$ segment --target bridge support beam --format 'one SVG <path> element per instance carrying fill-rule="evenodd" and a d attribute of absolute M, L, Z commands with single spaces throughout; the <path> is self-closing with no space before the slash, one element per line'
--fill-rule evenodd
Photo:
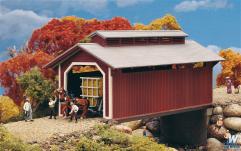
<path fill-rule="evenodd" d="M 164 134 L 166 137 L 168 142 L 173 144 L 186 145 L 195 145 L 193 146 L 203 145 L 206 143 L 207 135 L 207 126 L 206 122 L 207 118 L 206 115 L 206 109 L 202 109 L 200 110 L 193 111 L 172 115 L 166 116 L 162 118 L 163 122 Z"/>

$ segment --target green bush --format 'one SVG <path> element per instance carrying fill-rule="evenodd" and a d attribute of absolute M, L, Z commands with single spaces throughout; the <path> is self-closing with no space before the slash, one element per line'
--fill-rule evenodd
<path fill-rule="evenodd" d="M 0 126 L 0 151 L 7 151 L 5 150 L 14 151 L 41 151 L 40 147 L 37 145 L 29 145 L 24 143 L 20 140 L 12 136 L 4 127 Z"/>
<path fill-rule="evenodd" d="M 163 151 L 168 150 L 166 146 L 162 144 L 158 144 L 152 140 L 148 138 L 144 137 L 134 136 L 111 129 L 107 126 L 98 126 L 93 130 L 85 134 L 84 135 L 80 140 L 77 146 L 76 150 L 79 151 Z M 99 137 L 99 139 L 92 139 L 97 136 Z"/>

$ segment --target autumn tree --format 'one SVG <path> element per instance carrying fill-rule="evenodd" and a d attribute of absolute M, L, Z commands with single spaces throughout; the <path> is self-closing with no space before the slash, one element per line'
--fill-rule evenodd
<path fill-rule="evenodd" d="M 219 55 L 225 59 L 225 61 L 221 62 L 222 67 L 222 71 L 221 72 L 217 77 L 217 86 L 220 86 L 225 84 L 225 77 L 229 77 L 234 81 L 239 80 L 237 81 L 241 82 L 241 54 L 232 50 L 233 49 L 224 49 L 219 52 Z"/>
<path fill-rule="evenodd" d="M 46 69 L 42 69 L 43 66 L 50 61 L 53 57 L 41 51 L 39 51 L 30 54 L 25 52 L 19 54 L 15 57 L 8 60 L 0 63 L 0 86 L 4 88 L 5 92 L 5 95 L 10 96 L 8 97 L 12 98 L 19 106 L 22 100 L 23 94 L 23 93 L 20 88 L 18 82 L 17 84 L 16 78 L 32 68 L 33 67 L 37 66 L 41 68 L 43 73 L 45 74 L 45 76 L 49 78 L 54 76 L 53 72 L 49 68 L 47 72 Z"/>
<path fill-rule="evenodd" d="M 78 18 L 73 16 L 68 16 L 70 17 L 65 17 L 61 19 L 53 19 L 44 26 L 41 28 L 34 31 L 28 43 L 30 50 L 35 51 L 40 49 L 49 54 L 53 55 L 57 55 L 62 52 L 84 39 L 84 38 L 92 32 L 96 31 L 97 30 L 127 30 L 132 29 L 132 27 L 128 20 L 124 18 L 120 17 L 116 17 L 111 19 L 112 20 L 100 20 L 94 19 L 86 20 L 82 18 Z"/>
<path fill-rule="evenodd" d="M 181 30 L 181 28 L 177 21 L 175 17 L 169 14 L 165 15 L 164 17 L 156 19 L 152 21 L 147 25 L 145 25 L 141 23 L 137 23 L 134 25 L 134 29 L 137 30 L 163 30 L 161 29 L 168 30 Z"/>

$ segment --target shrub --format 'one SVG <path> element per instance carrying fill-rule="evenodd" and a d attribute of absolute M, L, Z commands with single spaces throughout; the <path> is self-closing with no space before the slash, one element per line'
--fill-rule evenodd
<path fill-rule="evenodd" d="M 138 150 L 143 151 L 162 151 L 167 150 L 166 146 L 162 144 L 159 144 L 150 139 L 146 137 L 133 136 L 125 133 L 119 132 L 115 130 L 111 129 L 107 126 L 98 126 L 93 130 L 89 132 L 88 132 L 82 137 L 81 138 L 77 146 L 76 150 L 81 151 L 111 151 L 115 150 L 120 151 L 134 151 Z M 94 139 L 97 135 L 99 139 Z"/>
<path fill-rule="evenodd" d="M 33 68 L 29 71 L 26 72 L 22 75 L 18 77 L 17 76 L 17 81 L 23 91 L 25 95 L 31 98 L 32 102 L 33 111 L 35 111 L 41 103 L 42 103 L 47 100 L 52 96 L 52 92 L 54 91 L 55 87 L 55 83 L 52 81 L 45 78 L 41 72 L 39 68 L 35 67 L 36 68 Z"/>
<path fill-rule="evenodd" d="M 12 136 L 4 127 L 0 126 L 0 151 L 4 150 L 5 151 L 5 150 L 14 151 L 41 151 L 40 147 L 37 145 L 29 145 L 24 143 L 20 140 Z"/>
<path fill-rule="evenodd" d="M 7 96 L 0 96 L 0 122 L 6 122 L 12 118 L 14 118 L 18 116 L 19 116 L 20 113 L 19 110 L 18 106 L 16 105 L 12 99 Z"/>

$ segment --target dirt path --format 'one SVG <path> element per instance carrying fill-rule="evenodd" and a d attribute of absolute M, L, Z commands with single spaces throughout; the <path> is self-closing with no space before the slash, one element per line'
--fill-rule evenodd
<path fill-rule="evenodd" d="M 56 133 L 65 135 L 75 131 L 83 131 L 83 132 L 87 131 L 97 124 L 100 123 L 100 118 L 91 118 L 82 120 L 77 123 L 73 122 L 69 122 L 67 119 L 59 118 L 57 120 L 53 119 L 49 119 L 47 117 L 43 118 L 36 119 L 32 122 L 27 122 L 23 121 L 15 122 L 4 124 L 4 125 L 14 136 L 19 138 L 26 142 L 41 142 L 49 138 L 54 134 L 56 134 Z"/>

